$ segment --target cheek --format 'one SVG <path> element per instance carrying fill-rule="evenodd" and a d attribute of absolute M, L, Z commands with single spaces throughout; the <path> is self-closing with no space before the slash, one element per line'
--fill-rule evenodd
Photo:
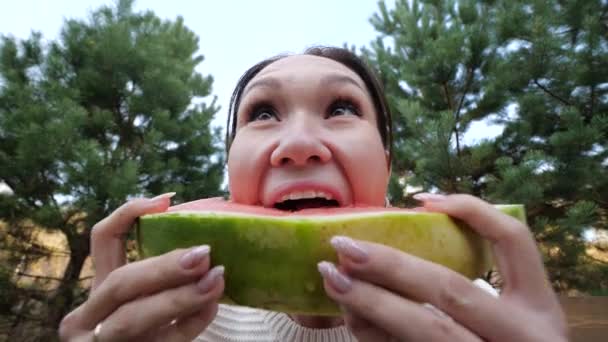
<path fill-rule="evenodd" d="M 352 188 L 354 203 L 377 206 L 383 206 L 385 202 L 386 191 L 389 178 L 389 170 L 387 164 L 385 151 L 378 134 L 368 128 L 356 133 L 344 135 L 336 147 L 337 151 L 337 156 L 340 160 L 345 174 Z"/>
<path fill-rule="evenodd" d="M 353 189 L 355 203 L 363 203 L 374 206 L 384 206 L 389 177 L 389 173 L 387 168 L 385 159 L 382 150 L 370 157 L 366 157 L 365 162 L 359 163 L 354 167 L 350 173 L 350 177 Z"/>
<path fill-rule="evenodd" d="M 238 133 L 233 142 L 229 153 L 227 165 L 228 166 L 229 188 L 231 198 L 234 202 L 255 205 L 258 201 L 258 191 L 261 177 L 267 164 L 265 162 L 269 157 L 269 150 L 268 146 L 264 146 L 261 141 L 257 142 L 255 137 L 251 137 L 246 134 Z"/>

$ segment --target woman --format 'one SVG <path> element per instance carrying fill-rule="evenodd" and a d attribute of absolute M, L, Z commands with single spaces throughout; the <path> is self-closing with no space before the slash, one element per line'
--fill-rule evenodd
<path fill-rule="evenodd" d="M 90 299 L 63 319 L 59 332 L 63 340 L 115 341 L 119 340 L 206 341 L 279 341 L 283 340 L 346 341 L 386 341 L 390 340 L 425 341 L 561 341 L 567 340 L 564 316 L 554 293 L 548 284 L 539 252 L 527 227 L 516 220 L 497 211 L 489 204 L 467 195 L 418 194 L 425 210 L 442 212 L 465 221 L 481 235 L 493 243 L 498 266 L 506 284 L 500 297 L 493 296 L 451 270 L 382 245 L 335 236 L 331 241 L 339 257 L 339 265 L 321 261 L 319 268 L 327 294 L 344 309 L 341 318 L 299 316 L 217 304 L 224 290 L 223 266 L 210 268 L 209 247 L 201 246 L 125 265 L 122 238 L 137 217 L 149 213 L 165 211 L 169 207 L 171 193 L 153 198 L 130 201 L 94 227 L 92 235 L 92 255 L 97 269 Z M 227 129 L 228 169 L 231 200 L 239 203 L 274 207 L 288 194 L 304 207 L 323 205 L 323 201 L 308 198 L 311 190 L 321 197 L 332 197 L 340 206 L 357 205 L 383 206 L 385 202 L 391 159 L 391 118 L 382 89 L 370 70 L 354 54 L 339 48 L 313 48 L 300 55 L 276 57 L 259 63 L 243 75 L 232 96 Z"/>

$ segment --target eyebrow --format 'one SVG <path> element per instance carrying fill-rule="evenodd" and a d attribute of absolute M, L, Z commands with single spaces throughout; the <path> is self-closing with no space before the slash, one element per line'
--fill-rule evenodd
<path fill-rule="evenodd" d="M 319 82 L 321 86 L 328 86 L 333 84 L 342 83 L 346 83 L 354 85 L 360 89 L 365 92 L 365 90 L 359 82 L 352 78 L 352 77 L 340 74 L 331 74 L 322 78 Z M 255 81 L 247 86 L 243 93 L 243 97 L 255 87 L 266 87 L 274 89 L 279 89 L 282 87 L 282 83 L 279 79 L 269 76 Z"/>

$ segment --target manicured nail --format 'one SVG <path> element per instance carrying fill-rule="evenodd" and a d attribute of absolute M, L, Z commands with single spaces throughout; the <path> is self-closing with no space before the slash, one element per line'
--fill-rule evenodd
<path fill-rule="evenodd" d="M 419 193 L 414 195 L 413 194 L 413 198 L 420 201 L 427 202 L 436 202 L 441 201 L 447 198 L 447 196 L 439 194 L 423 193 Z"/>
<path fill-rule="evenodd" d="M 168 192 L 163 194 L 162 194 L 149 199 L 150 202 L 156 202 L 165 199 L 169 199 L 176 195 L 176 192 Z"/>
<path fill-rule="evenodd" d="M 338 252 L 346 256 L 355 262 L 360 263 L 366 262 L 369 258 L 368 253 L 364 250 L 362 246 L 349 237 L 343 236 L 335 236 L 331 238 L 330 243 Z"/>
<path fill-rule="evenodd" d="M 214 267 L 205 274 L 197 284 L 198 288 L 201 293 L 205 293 L 212 289 L 215 284 L 217 279 L 223 275 L 225 270 L 224 266 L 219 265 Z"/>
<path fill-rule="evenodd" d="M 343 274 L 338 271 L 334 264 L 326 261 L 318 262 L 318 269 L 322 276 L 339 292 L 344 293 L 349 291 L 352 287 L 352 280 L 347 276 Z"/>
<path fill-rule="evenodd" d="M 209 253 L 210 247 L 206 245 L 202 245 L 204 246 L 199 246 L 192 249 L 182 256 L 179 261 L 181 267 L 185 269 L 189 269 L 193 268 L 201 262 Z"/>

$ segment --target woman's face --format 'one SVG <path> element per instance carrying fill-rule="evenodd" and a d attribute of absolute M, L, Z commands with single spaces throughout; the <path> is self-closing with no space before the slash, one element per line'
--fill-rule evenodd
<path fill-rule="evenodd" d="M 377 118 L 373 103 L 364 83 L 358 75 L 345 66 L 328 58 L 305 55 L 285 57 L 269 65 L 256 75 L 244 89 L 240 105 L 238 109 L 236 134 L 230 150 L 228 162 L 229 185 L 232 200 L 239 203 L 295 209 L 333 205 L 345 206 L 358 205 L 383 206 L 389 176 L 388 159 L 377 126 Z"/>

